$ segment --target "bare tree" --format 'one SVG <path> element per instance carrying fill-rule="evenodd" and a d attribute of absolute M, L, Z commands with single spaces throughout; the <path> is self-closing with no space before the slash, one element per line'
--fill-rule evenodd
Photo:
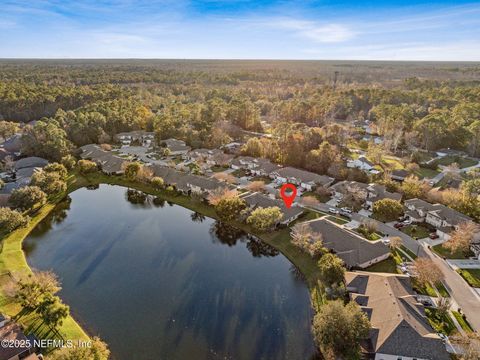
<path fill-rule="evenodd" d="M 475 237 L 480 231 L 480 227 L 476 224 L 472 222 L 465 222 L 460 224 L 459 224 L 458 228 L 453 232 L 450 239 L 442 245 L 446 249 L 452 252 L 461 251 L 465 253 L 469 251 L 471 244 Z"/>
<path fill-rule="evenodd" d="M 247 185 L 247 189 L 253 192 L 263 192 L 265 189 L 265 184 L 264 182 L 259 180 L 260 181 L 254 181 Z"/>
<path fill-rule="evenodd" d="M 316 197 L 312 196 L 305 196 L 301 198 L 301 201 L 304 206 L 309 206 L 313 207 L 320 204 L 319 200 Z"/>
<path fill-rule="evenodd" d="M 444 276 L 440 268 L 431 260 L 423 257 L 419 257 L 414 261 L 414 265 L 416 269 L 416 277 L 419 283 L 423 285 L 430 283 L 435 284 L 441 281 L 444 277 Z"/>
<path fill-rule="evenodd" d="M 402 240 L 399 236 L 395 236 L 390 238 L 390 247 L 393 249 L 401 248 L 400 247 L 402 244 Z"/>
<path fill-rule="evenodd" d="M 230 184 L 234 184 L 236 183 L 236 179 L 233 175 L 223 172 L 217 172 L 219 173 L 215 173 L 212 177 L 220 181 L 225 182 Z"/>

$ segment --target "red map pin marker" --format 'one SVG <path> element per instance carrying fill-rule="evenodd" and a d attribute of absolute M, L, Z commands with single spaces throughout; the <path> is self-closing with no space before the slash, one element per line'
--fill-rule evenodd
<path fill-rule="evenodd" d="M 281 186 L 280 194 L 287 208 L 290 208 L 292 204 L 295 199 L 297 193 L 297 189 L 295 185 L 288 183 L 285 184 Z M 288 189 L 289 193 L 286 193 Z"/>

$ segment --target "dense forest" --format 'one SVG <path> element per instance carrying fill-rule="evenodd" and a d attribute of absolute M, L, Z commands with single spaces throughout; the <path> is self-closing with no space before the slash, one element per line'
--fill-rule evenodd
<path fill-rule="evenodd" d="M 100 143 L 111 141 L 114 134 L 123 131 L 141 129 L 154 130 L 159 138 L 177 137 L 196 147 L 215 147 L 236 138 L 242 130 L 271 133 L 273 137 L 252 141 L 247 152 L 286 164 L 301 166 L 307 165 L 306 156 L 314 157 L 320 146 L 325 148 L 345 145 L 351 136 L 354 121 L 369 120 L 375 132 L 385 138 L 384 151 L 396 153 L 414 148 L 429 150 L 447 147 L 478 155 L 480 144 L 480 65 L 471 63 L 462 63 L 274 61 L 172 61 L 127 60 L 63 61 L 5 60 L 0 62 L 0 120 L 26 123 L 35 120 L 43 120 L 32 127 L 27 127 L 27 149 L 55 160 L 71 148 L 93 142 Z"/>

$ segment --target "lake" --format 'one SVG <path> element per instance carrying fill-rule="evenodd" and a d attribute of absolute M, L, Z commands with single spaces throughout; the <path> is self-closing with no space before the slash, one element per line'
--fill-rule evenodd
<path fill-rule="evenodd" d="M 308 290 L 298 271 L 284 256 L 268 245 L 236 229 L 182 207 L 157 199 L 148 198 L 119 186 L 101 185 L 95 189 L 82 188 L 74 192 L 37 226 L 23 244 L 30 267 L 42 270 L 52 269 L 61 279 L 63 288 L 60 295 L 70 307 L 73 314 L 91 335 L 98 335 L 108 343 L 114 359 L 308 359 L 315 353 L 310 327 L 312 314 Z"/>

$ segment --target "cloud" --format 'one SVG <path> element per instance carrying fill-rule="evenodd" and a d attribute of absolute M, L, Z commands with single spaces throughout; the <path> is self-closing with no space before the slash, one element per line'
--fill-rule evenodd
<path fill-rule="evenodd" d="M 335 43 L 344 42 L 352 39 L 357 36 L 357 32 L 353 31 L 349 26 L 343 24 L 333 23 L 321 24 L 316 22 L 296 19 L 283 19 L 279 20 L 273 20 L 265 22 L 271 26 L 280 28 L 293 30 L 296 35 L 321 43 Z"/>

